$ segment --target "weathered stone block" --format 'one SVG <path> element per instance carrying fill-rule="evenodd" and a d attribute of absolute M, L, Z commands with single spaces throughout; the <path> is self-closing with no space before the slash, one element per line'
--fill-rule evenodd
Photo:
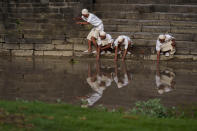
<path fill-rule="evenodd" d="M 73 48 L 73 44 L 62 44 L 64 45 L 57 44 L 59 45 L 55 45 L 55 49 L 60 50 L 72 50 Z"/>
<path fill-rule="evenodd" d="M 44 55 L 44 51 L 34 51 L 34 55 L 37 56 L 43 56 Z"/>
<path fill-rule="evenodd" d="M 132 40 L 134 41 L 134 46 L 142 46 L 146 47 L 146 46 L 150 47 L 151 46 L 155 46 L 156 42 L 155 40 L 151 40 L 137 39 Z"/>
<path fill-rule="evenodd" d="M 172 27 L 171 30 L 172 33 L 191 33 L 196 34 L 197 32 L 197 27 Z"/>
<path fill-rule="evenodd" d="M 25 49 L 29 50 L 30 49 L 34 49 L 34 45 L 32 44 L 20 44 L 20 49 L 25 50 Z"/>
<path fill-rule="evenodd" d="M 176 54 L 179 55 L 189 55 L 190 53 L 190 49 L 188 48 L 181 48 L 177 47 L 176 50 Z"/>
<path fill-rule="evenodd" d="M 60 43 L 60 45 L 65 43 L 65 40 L 52 40 L 52 44 L 59 45 Z"/>
<path fill-rule="evenodd" d="M 84 51 L 88 49 L 88 44 L 76 44 L 75 42 L 74 46 L 74 50 L 77 51 Z"/>
<path fill-rule="evenodd" d="M 196 42 L 190 45 L 190 53 L 194 55 L 197 55 L 197 42 Z"/>
<path fill-rule="evenodd" d="M 53 50 L 54 49 L 54 45 L 52 44 L 35 44 L 35 50 Z"/>
<path fill-rule="evenodd" d="M 104 28 L 106 31 L 116 31 L 117 30 L 117 26 L 115 25 L 105 25 Z"/>
<path fill-rule="evenodd" d="M 13 56 L 33 56 L 33 50 L 12 50 L 11 52 Z"/>
<path fill-rule="evenodd" d="M 5 44 L 4 42 L 3 47 L 3 49 L 19 49 L 19 44 Z"/>
<path fill-rule="evenodd" d="M 73 52 L 71 51 L 44 51 L 44 56 L 72 56 L 73 54 Z"/>
<path fill-rule="evenodd" d="M 118 25 L 117 30 L 117 31 L 122 32 L 140 32 L 141 30 L 141 26 L 137 26 L 127 25 Z"/>
<path fill-rule="evenodd" d="M 156 33 L 154 32 L 163 33 L 170 32 L 170 27 L 166 26 L 162 27 L 163 26 L 143 26 L 142 28 L 142 32 L 152 32 Z"/>
<path fill-rule="evenodd" d="M 10 56 L 10 51 L 6 49 L 0 49 L 0 56 Z"/>

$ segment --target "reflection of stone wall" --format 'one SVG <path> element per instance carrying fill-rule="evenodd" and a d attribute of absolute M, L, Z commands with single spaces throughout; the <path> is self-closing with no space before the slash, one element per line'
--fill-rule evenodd
<path fill-rule="evenodd" d="M 75 25 L 75 23 L 72 19 L 80 14 L 81 10 L 84 6 L 87 7 L 92 3 L 88 0 L 11 0 L 13 1 L 8 0 L 4 0 L 0 2 L 0 50 L 15 55 L 29 56 L 32 55 L 59 55 L 68 56 L 72 55 L 73 45 L 75 39 L 79 35 L 78 31 L 80 27 Z"/>
<path fill-rule="evenodd" d="M 39 100 L 44 101 L 55 102 L 59 99 L 67 103 L 75 103 L 81 102 L 80 98 L 92 92 L 87 83 L 85 83 L 86 79 L 85 74 L 86 76 L 86 70 L 79 70 L 82 71 L 80 74 L 76 74 L 79 67 L 73 66 L 66 61 L 52 60 L 34 59 L 36 60 L 30 59 L 26 59 L 21 58 L 17 59 L 12 59 L 11 61 L 12 65 L 8 60 L 1 59 L 0 70 L 0 99 L 15 100 L 16 98 L 28 100 Z M 72 84 L 75 83 L 75 86 Z"/>

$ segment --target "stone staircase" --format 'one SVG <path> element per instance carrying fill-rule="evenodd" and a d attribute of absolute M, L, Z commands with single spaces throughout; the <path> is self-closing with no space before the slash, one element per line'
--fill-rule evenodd
<path fill-rule="evenodd" d="M 135 46 L 134 53 L 141 54 L 141 53 L 150 54 L 155 54 L 155 45 L 157 37 L 161 33 L 167 33 L 171 34 L 176 38 L 177 44 L 177 50 L 176 55 L 197 55 L 197 1 L 195 0 L 134 0 L 119 0 L 121 1 L 113 0 L 95 0 L 94 2 L 93 11 L 97 16 L 101 18 L 104 22 L 105 31 L 111 34 L 114 39 L 119 35 L 124 34 L 130 36 L 134 42 Z"/>

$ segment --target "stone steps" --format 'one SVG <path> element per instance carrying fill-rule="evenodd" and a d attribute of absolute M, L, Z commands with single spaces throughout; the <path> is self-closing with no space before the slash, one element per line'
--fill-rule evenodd
<path fill-rule="evenodd" d="M 192 22 L 188 21 L 189 22 L 181 21 L 176 21 L 160 20 L 140 20 L 124 19 L 116 19 L 110 18 L 112 19 L 102 19 L 102 20 L 105 26 L 106 25 L 136 25 L 151 26 L 177 26 L 192 27 L 197 27 L 197 23 L 196 21 Z"/>
<path fill-rule="evenodd" d="M 174 13 L 160 12 L 148 13 L 144 13 L 142 14 L 130 11 L 131 12 L 125 12 L 113 11 L 113 13 L 110 11 L 93 11 L 96 15 L 102 19 L 113 19 L 111 18 L 118 19 L 122 19 L 139 20 L 159 20 L 180 21 L 185 21 L 196 22 L 197 20 L 197 14 L 195 13 Z"/>
<path fill-rule="evenodd" d="M 105 31 L 108 33 L 115 39 L 116 38 L 120 35 L 125 35 L 129 36 L 133 39 L 145 39 L 156 40 L 160 33 L 164 33 L 162 32 L 159 33 L 155 32 L 126 32 L 110 31 Z M 169 34 L 171 34 L 175 37 L 177 41 L 190 41 L 197 42 L 197 39 L 196 34 L 183 34 L 173 33 L 173 34 L 169 32 Z M 83 40 L 80 38 L 86 38 L 86 37 L 88 33 L 87 31 L 80 31 L 79 34 L 80 39 L 78 40 Z M 77 41 L 76 39 L 75 41 Z"/>
<path fill-rule="evenodd" d="M 195 0 L 119 0 L 121 1 L 115 0 L 95 0 L 95 3 L 117 3 L 121 4 L 119 3 L 124 4 L 134 4 L 138 3 L 143 4 L 197 4 L 197 1 Z"/>
<path fill-rule="evenodd" d="M 121 32 L 147 32 L 156 33 L 154 32 L 159 33 L 178 33 L 182 34 L 180 33 L 192 34 L 196 34 L 197 32 L 197 27 L 178 27 L 162 26 L 144 26 L 128 25 L 106 25 L 104 26 L 105 30 L 105 31 L 110 32 L 114 31 Z"/>
<path fill-rule="evenodd" d="M 197 5 L 179 5 L 161 4 L 120 4 L 114 3 L 106 4 L 108 3 L 102 4 L 103 3 L 99 4 L 95 4 L 94 6 L 94 10 L 97 11 L 117 11 L 121 10 L 121 12 L 127 12 L 131 11 L 136 12 L 141 14 L 142 13 L 148 13 L 159 12 L 163 12 L 174 13 L 172 12 L 181 13 L 197 13 Z"/>
<path fill-rule="evenodd" d="M 197 1 L 193 0 L 169 0 L 165 1 L 161 0 L 124 0 L 120 1 L 112 0 L 96 0 L 93 9 L 93 13 L 94 13 L 103 20 L 105 31 L 112 35 L 113 39 L 122 34 L 130 36 L 135 44 L 135 47 L 143 50 L 145 49 L 151 54 L 155 53 L 155 45 L 158 35 L 162 33 L 167 33 L 171 34 L 176 38 L 177 54 L 180 55 L 184 55 L 188 54 L 197 55 L 196 51 L 197 41 L 196 37 L 197 31 Z"/>

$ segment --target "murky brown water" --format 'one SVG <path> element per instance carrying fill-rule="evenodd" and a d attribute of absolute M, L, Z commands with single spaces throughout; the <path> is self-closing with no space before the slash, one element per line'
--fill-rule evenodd
<path fill-rule="evenodd" d="M 101 104 L 110 108 L 121 107 L 129 108 L 137 101 L 142 100 L 147 100 L 153 98 L 160 98 L 165 105 L 170 106 L 197 104 L 197 63 L 191 62 L 164 62 L 157 68 L 155 62 L 147 62 L 133 61 L 122 63 L 123 62 L 114 63 L 113 60 L 103 60 L 99 63 L 94 60 L 79 60 L 74 64 L 70 64 L 69 59 L 45 58 L 0 58 L 0 99 L 13 100 L 19 99 L 32 100 L 38 100 L 51 102 L 62 101 L 67 103 L 82 104 L 89 106 L 97 106 Z"/>

